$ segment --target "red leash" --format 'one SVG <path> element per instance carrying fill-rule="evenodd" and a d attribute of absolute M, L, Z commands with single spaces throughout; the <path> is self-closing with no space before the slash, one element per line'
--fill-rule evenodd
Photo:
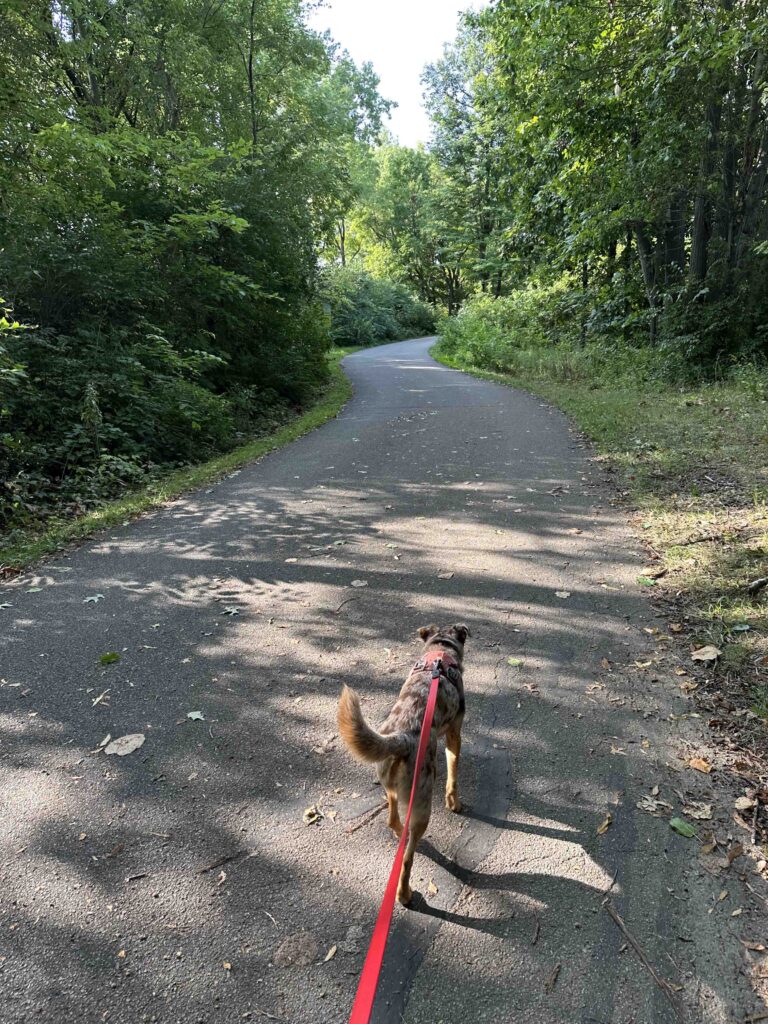
<path fill-rule="evenodd" d="M 385 951 L 406 844 L 415 792 L 430 736 L 439 686 L 441 661 L 438 657 L 432 667 L 432 680 L 419 742 L 409 803 L 398 848 L 374 929 L 348 1024 L 368 1024 L 376 995 L 378 981 Z"/>

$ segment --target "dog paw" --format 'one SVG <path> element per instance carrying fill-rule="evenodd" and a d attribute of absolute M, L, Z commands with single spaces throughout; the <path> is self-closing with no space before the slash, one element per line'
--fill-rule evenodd
<path fill-rule="evenodd" d="M 445 799 L 445 804 L 446 808 L 454 813 L 460 813 L 462 809 L 462 804 L 457 794 L 453 793 L 447 793 Z"/>
<path fill-rule="evenodd" d="M 413 892 L 410 887 L 398 891 L 397 896 L 397 900 L 405 907 L 409 906 L 413 897 Z"/>

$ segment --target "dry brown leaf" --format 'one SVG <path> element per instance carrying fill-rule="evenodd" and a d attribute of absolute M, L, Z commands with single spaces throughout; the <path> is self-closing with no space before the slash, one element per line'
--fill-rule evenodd
<path fill-rule="evenodd" d="M 431 879 L 428 884 L 427 891 L 429 895 L 436 895 L 439 891 L 438 887 Z"/>
<path fill-rule="evenodd" d="M 716 661 L 721 655 L 722 651 L 713 645 L 706 645 L 690 653 L 693 661 L 708 663 Z"/>
<path fill-rule="evenodd" d="M 334 944 L 328 951 L 322 963 L 326 963 L 335 957 L 337 950 L 337 945 Z"/>
<path fill-rule="evenodd" d="M 705 774 L 710 774 L 712 770 L 712 766 L 705 758 L 693 757 L 688 762 L 689 767 Z"/>
<path fill-rule="evenodd" d="M 727 861 L 730 866 L 736 859 L 742 856 L 744 851 L 742 844 L 736 842 L 727 852 Z"/>
<path fill-rule="evenodd" d="M 145 743 L 145 735 L 141 733 L 136 734 L 129 734 L 115 739 L 108 743 L 104 748 L 105 753 L 108 755 L 114 754 L 121 757 L 129 754 L 140 748 Z"/>
<path fill-rule="evenodd" d="M 672 811 L 672 805 L 665 801 L 656 799 L 651 796 L 646 795 L 637 802 L 636 807 L 640 810 L 655 816 L 662 816 L 668 812 Z M 658 793 L 658 787 L 655 787 L 656 792 Z"/>
<path fill-rule="evenodd" d="M 694 819 L 701 820 L 710 820 L 712 817 L 712 805 L 697 801 L 691 801 L 683 806 L 683 813 Z"/>
<path fill-rule="evenodd" d="M 680 623 L 671 623 L 669 627 L 670 631 L 674 633 L 681 633 L 683 630 L 683 625 Z"/>
<path fill-rule="evenodd" d="M 604 820 L 597 829 L 597 834 L 600 835 L 605 834 L 608 830 L 613 820 L 612 814 L 608 812 Z"/>
<path fill-rule="evenodd" d="M 232 964 L 229 962 L 224 961 L 222 966 L 224 970 L 228 971 L 228 972 L 232 970 Z"/>
<path fill-rule="evenodd" d="M 322 820 L 324 816 L 322 811 L 315 805 L 312 806 L 305 809 L 303 816 L 303 820 L 306 825 L 312 825 Z"/>
<path fill-rule="evenodd" d="M 743 796 L 736 799 L 734 806 L 737 811 L 745 811 L 752 810 L 755 806 L 756 801 L 752 798 L 745 796 Z"/>

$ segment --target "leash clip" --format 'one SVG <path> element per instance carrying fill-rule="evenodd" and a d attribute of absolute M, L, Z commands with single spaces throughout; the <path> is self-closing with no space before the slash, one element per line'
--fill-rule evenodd
<path fill-rule="evenodd" d="M 441 658 L 439 658 L 434 661 L 432 671 L 432 679 L 439 679 L 443 670 L 443 663 Z"/>

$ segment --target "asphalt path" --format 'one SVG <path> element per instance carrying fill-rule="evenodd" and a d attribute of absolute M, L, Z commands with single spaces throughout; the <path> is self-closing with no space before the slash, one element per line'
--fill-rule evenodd
<path fill-rule="evenodd" d="M 382 1023 L 635 1024 L 732 1020 L 736 962 L 710 912 L 719 886 L 697 867 L 697 845 L 635 805 L 655 790 L 673 801 L 674 762 L 687 738 L 678 683 L 647 670 L 656 618 L 637 580 L 644 560 L 599 466 L 560 413 L 531 396 L 435 364 L 428 339 L 364 350 L 344 361 L 356 394 L 337 420 L 226 479 L 53 559 L 0 593 L 0 787 L 0 979 L 3 1021 L 221 1024 L 239 1021 L 345 1022 L 395 847 L 379 809 L 383 798 L 370 769 L 351 760 L 336 735 L 336 704 L 342 682 L 359 689 L 368 718 L 382 720 L 418 651 L 416 629 L 427 623 L 467 622 L 473 633 L 467 649 L 467 711 L 459 785 L 467 811 L 451 816 L 436 799 L 430 830 L 414 861 L 414 909 L 397 908 L 374 1019 Z M 657 983 L 602 905 L 606 894 L 668 989 Z M 142 733 L 144 745 L 123 757 L 104 752 L 103 740 Z"/>

